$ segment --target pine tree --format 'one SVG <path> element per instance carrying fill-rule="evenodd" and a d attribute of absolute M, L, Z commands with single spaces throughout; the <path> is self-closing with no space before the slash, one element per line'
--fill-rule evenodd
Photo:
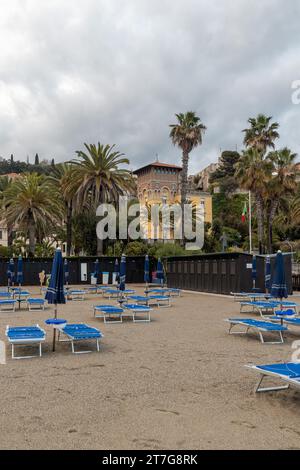
<path fill-rule="evenodd" d="M 35 165 L 39 165 L 39 158 L 38 153 L 36 153 L 35 158 Z"/>
<path fill-rule="evenodd" d="M 11 165 L 12 164 L 14 163 L 14 159 L 13 154 L 11 154 L 10 161 Z"/>

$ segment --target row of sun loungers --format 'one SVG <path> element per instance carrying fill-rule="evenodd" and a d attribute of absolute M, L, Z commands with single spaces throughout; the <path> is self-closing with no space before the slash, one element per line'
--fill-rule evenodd
<path fill-rule="evenodd" d="M 241 305 L 240 309 L 241 313 L 259 313 L 263 320 L 259 320 L 251 318 L 232 318 L 225 320 L 230 324 L 229 331 L 230 334 L 246 334 L 251 330 L 258 333 L 260 339 L 263 344 L 280 344 L 284 342 L 283 334 L 289 331 L 289 327 L 300 327 L 300 317 L 297 310 L 298 304 L 294 302 L 284 301 L 278 301 L 267 294 L 245 293 L 234 294 L 234 300 L 240 302 Z M 291 387 L 300 390 L 300 362 L 292 362 L 288 363 L 283 363 L 263 365 L 247 365 L 246 367 L 260 374 L 259 380 L 255 388 L 256 393 L 285 390 Z M 268 378 L 277 379 L 284 383 L 283 385 L 264 387 L 263 382 Z M 266 334 L 278 335 L 278 340 L 271 341 L 264 338 Z M 243 330 L 236 331 L 236 327 L 241 327 Z"/>
<path fill-rule="evenodd" d="M 6 331 L 6 335 L 12 349 L 12 359 L 21 359 L 37 357 L 37 356 L 42 357 L 42 344 L 46 339 L 46 332 L 38 325 L 34 326 L 26 327 L 15 327 L 7 326 Z M 79 354 L 91 352 L 90 350 L 75 351 L 75 343 L 82 341 L 95 340 L 97 352 L 100 350 L 99 340 L 103 338 L 103 334 L 97 329 L 89 326 L 89 325 L 83 323 L 81 324 L 67 324 L 58 329 L 59 335 L 59 341 L 62 342 L 68 341 L 71 345 L 72 353 Z M 38 346 L 38 355 L 32 356 L 17 356 L 15 353 L 15 346 Z M 62 334 L 66 339 L 61 339 Z"/>

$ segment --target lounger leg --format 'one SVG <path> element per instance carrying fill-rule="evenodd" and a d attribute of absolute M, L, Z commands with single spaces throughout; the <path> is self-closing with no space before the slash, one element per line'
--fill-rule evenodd
<path fill-rule="evenodd" d="M 42 345 L 40 341 L 39 346 L 39 356 L 42 357 Z"/>
<path fill-rule="evenodd" d="M 289 389 L 290 385 L 274 387 L 261 387 L 263 381 L 266 377 L 266 375 L 262 374 L 255 388 L 254 392 L 257 393 L 261 393 L 273 391 L 280 391 Z"/>
<path fill-rule="evenodd" d="M 14 350 L 14 344 L 12 344 L 12 359 L 15 359 Z"/>
<path fill-rule="evenodd" d="M 98 353 L 100 350 L 100 346 L 99 341 L 100 340 L 96 339 L 97 349 Z"/>

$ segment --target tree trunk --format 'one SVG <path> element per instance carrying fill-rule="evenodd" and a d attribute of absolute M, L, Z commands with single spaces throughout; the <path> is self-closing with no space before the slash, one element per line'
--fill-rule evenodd
<path fill-rule="evenodd" d="M 189 154 L 187 151 L 183 151 L 182 156 L 182 162 L 181 183 L 181 198 L 182 220 L 182 224 L 184 230 L 184 207 L 187 202 L 188 184 L 188 172 Z M 185 242 L 184 231 L 183 233 L 183 237 L 181 241 L 181 245 L 185 247 Z"/>
<path fill-rule="evenodd" d="M 36 240 L 35 235 L 35 226 L 33 222 L 31 222 L 28 228 L 29 246 L 29 255 L 30 257 L 34 257 L 35 247 Z"/>
<path fill-rule="evenodd" d="M 99 256 L 103 255 L 103 240 L 98 238 L 97 236 L 97 256 Z"/>
<path fill-rule="evenodd" d="M 67 236 L 67 247 L 66 252 L 67 256 L 70 256 L 71 252 L 72 240 L 72 203 L 69 203 L 67 206 L 67 218 L 66 222 Z"/>
<path fill-rule="evenodd" d="M 257 215 L 258 230 L 259 250 L 259 254 L 263 254 L 263 248 L 264 228 L 264 219 L 263 215 L 264 209 L 263 198 L 259 195 L 257 193 L 256 197 Z"/>
<path fill-rule="evenodd" d="M 273 222 L 277 211 L 278 205 L 278 200 L 274 199 L 271 201 L 270 210 L 268 216 L 268 250 L 269 254 L 272 254 L 273 250 Z"/>

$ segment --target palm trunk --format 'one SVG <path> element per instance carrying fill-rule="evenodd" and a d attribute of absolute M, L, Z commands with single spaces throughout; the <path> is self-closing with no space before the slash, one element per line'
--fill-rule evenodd
<path fill-rule="evenodd" d="M 268 220 L 268 248 L 269 254 L 272 254 L 273 250 L 273 222 L 277 211 L 278 205 L 278 200 L 275 199 L 271 201 L 271 202 Z"/>
<path fill-rule="evenodd" d="M 33 222 L 31 222 L 28 228 L 29 246 L 29 256 L 32 257 L 34 256 L 36 240 L 35 233 L 35 226 Z"/>
<path fill-rule="evenodd" d="M 188 172 L 189 154 L 188 152 L 184 150 L 182 154 L 182 162 L 181 183 L 181 199 L 182 219 L 182 223 L 183 225 L 184 217 L 184 207 L 187 202 L 188 182 Z M 185 246 L 185 238 L 183 233 L 183 237 L 181 243 L 182 246 Z"/>
<path fill-rule="evenodd" d="M 259 195 L 257 193 L 256 198 L 257 218 L 258 230 L 259 250 L 259 254 L 263 254 L 263 248 L 264 228 L 264 218 L 263 214 L 264 210 L 263 198 Z"/>
<path fill-rule="evenodd" d="M 67 236 L 67 248 L 66 252 L 67 256 L 70 256 L 71 252 L 72 240 L 72 203 L 70 202 L 67 206 L 67 218 L 66 222 Z"/>

